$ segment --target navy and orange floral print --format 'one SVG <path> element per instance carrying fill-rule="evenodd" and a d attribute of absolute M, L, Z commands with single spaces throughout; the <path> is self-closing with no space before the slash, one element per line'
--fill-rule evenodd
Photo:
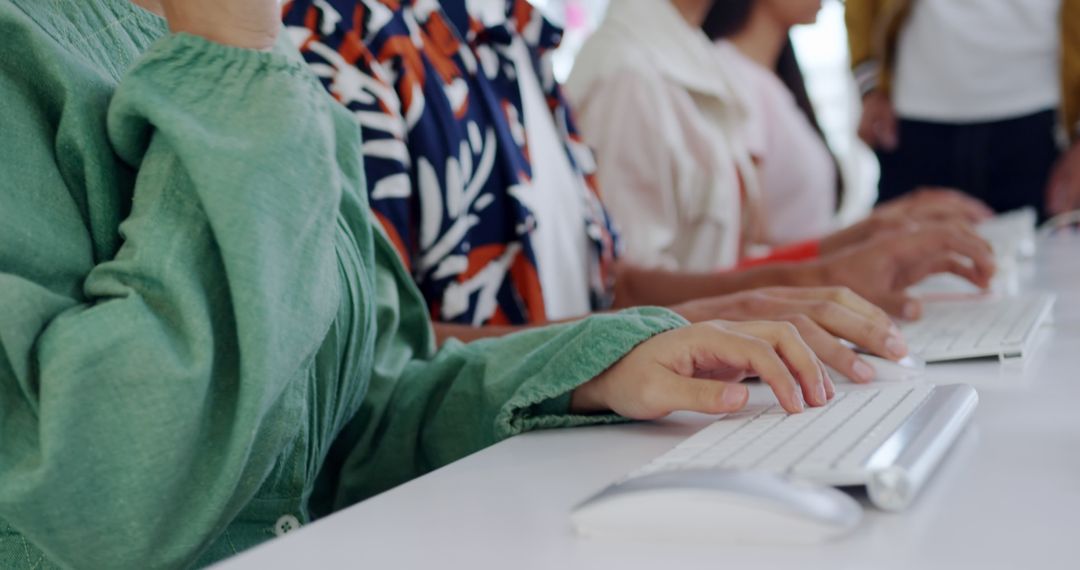
<path fill-rule="evenodd" d="M 524 0 L 507 0 L 506 24 L 487 28 L 467 13 L 464 0 L 295 0 L 284 5 L 284 22 L 308 63 L 330 93 L 351 111 L 362 131 L 364 160 L 371 208 L 412 273 L 436 321 L 475 325 L 509 325 L 545 322 L 546 314 L 531 238 L 537 222 L 528 208 L 531 172 L 517 74 L 537 73 L 573 167 L 579 174 L 587 214 L 581 225 L 592 243 L 590 292 L 594 311 L 609 308 L 617 239 L 597 192 L 592 155 L 578 136 L 564 98 L 550 71 L 550 51 L 561 40 L 561 32 Z M 516 37 L 525 42 L 533 56 L 534 70 L 519 70 L 506 52 Z"/>

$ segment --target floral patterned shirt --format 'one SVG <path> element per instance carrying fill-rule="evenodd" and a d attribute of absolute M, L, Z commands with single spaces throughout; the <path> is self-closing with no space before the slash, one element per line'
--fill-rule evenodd
<path fill-rule="evenodd" d="M 581 227 L 590 240 L 590 299 L 594 311 L 611 306 L 612 267 L 618 240 L 597 191 L 593 157 L 577 134 L 568 106 L 550 70 L 550 54 L 563 34 L 525 0 L 506 0 L 506 23 L 486 27 L 468 13 L 465 0 L 293 0 L 283 7 L 288 32 L 329 92 L 352 112 L 363 133 L 363 151 L 371 208 L 423 292 L 434 320 L 474 325 L 508 325 L 545 322 L 546 314 L 531 237 L 537 223 L 522 197 L 531 190 L 531 171 L 517 76 L 522 72 L 537 73 L 572 167 L 578 175 L 586 214 Z M 517 69 L 507 50 L 516 37 L 525 41 L 534 62 L 533 70 Z"/>

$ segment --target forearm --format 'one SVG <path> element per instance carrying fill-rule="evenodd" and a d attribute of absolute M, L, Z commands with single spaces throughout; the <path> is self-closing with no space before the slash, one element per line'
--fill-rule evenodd
<path fill-rule="evenodd" d="M 336 443 L 338 457 L 331 457 L 328 463 L 341 465 L 339 492 L 335 507 L 343 507 L 512 435 L 534 429 L 614 421 L 620 419 L 612 415 L 578 416 L 569 413 L 570 394 L 574 389 L 600 374 L 641 342 L 661 332 L 685 325 L 686 321 L 666 310 L 644 309 L 610 315 L 601 315 L 565 324 L 531 328 L 512 335 L 464 344 L 452 340 L 435 353 L 424 333 L 428 319 L 420 294 L 411 286 L 409 274 L 395 264 L 393 251 L 381 240 L 375 245 L 380 267 L 376 277 L 379 339 L 370 387 L 362 406 Z"/>
<path fill-rule="evenodd" d="M 847 0 L 844 8 L 849 48 L 852 66 L 857 66 L 877 56 L 874 51 L 874 36 L 875 26 L 880 14 L 879 5 L 879 0 Z"/>
<path fill-rule="evenodd" d="M 626 307 L 646 305 L 672 306 L 692 300 L 729 294 L 756 288 L 779 286 L 819 286 L 825 284 L 819 264 L 812 262 L 782 263 L 735 271 L 708 273 L 675 272 L 656 269 L 646 269 L 622 263 L 617 270 L 615 303 L 617 307 Z"/>

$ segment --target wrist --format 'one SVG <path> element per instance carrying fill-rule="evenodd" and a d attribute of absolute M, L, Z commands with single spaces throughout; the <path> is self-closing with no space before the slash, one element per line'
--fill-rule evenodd
<path fill-rule="evenodd" d="M 824 260 L 820 259 L 811 261 L 804 262 L 791 267 L 791 274 L 788 285 L 800 287 L 821 287 L 830 285 L 831 284 L 829 263 Z"/>
<path fill-rule="evenodd" d="M 606 372 L 598 376 L 574 389 L 571 394 L 569 410 L 571 414 L 580 415 L 584 415 L 601 413 L 609 411 L 609 407 L 605 405 L 601 395 L 602 389 L 602 384 L 605 380 L 606 376 Z"/>
<path fill-rule="evenodd" d="M 871 59 L 858 64 L 854 69 L 854 77 L 860 93 L 864 98 L 869 94 L 878 90 L 881 76 L 881 66 L 879 62 Z"/>
<path fill-rule="evenodd" d="M 819 252 L 821 256 L 826 256 L 842 249 L 850 243 L 860 241 L 864 236 L 864 232 L 861 231 L 864 226 L 856 225 L 833 232 L 827 235 L 820 240 Z"/>

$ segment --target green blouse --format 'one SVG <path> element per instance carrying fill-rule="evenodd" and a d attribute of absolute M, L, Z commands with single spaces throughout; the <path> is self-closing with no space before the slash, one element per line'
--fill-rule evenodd
<path fill-rule="evenodd" d="M 367 212 L 358 128 L 286 49 L 265 53 L 223 47 L 191 36 L 169 35 L 163 21 L 121 0 L 0 0 L 0 567 L 185 567 L 217 560 L 522 431 L 617 419 L 568 415 L 568 394 L 649 336 L 684 324 L 675 314 L 649 308 L 467 345 L 452 343 L 436 352 L 423 300 Z"/>

